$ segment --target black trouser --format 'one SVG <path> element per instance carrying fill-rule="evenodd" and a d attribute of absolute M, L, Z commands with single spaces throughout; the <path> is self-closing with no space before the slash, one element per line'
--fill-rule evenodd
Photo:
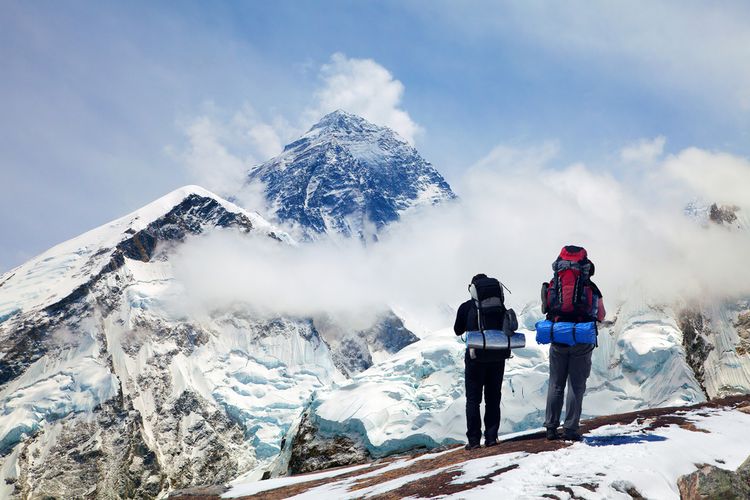
<path fill-rule="evenodd" d="M 466 358 L 465 363 L 467 437 L 470 444 L 479 444 L 482 435 L 481 428 L 480 406 L 483 390 L 485 402 L 484 427 L 485 442 L 497 441 L 500 418 L 500 411 L 501 389 L 505 364 L 505 360 L 489 362 L 482 362 Z"/>
<path fill-rule="evenodd" d="M 552 344 L 549 351 L 550 374 L 547 400 L 545 426 L 556 429 L 560 422 L 561 412 L 563 404 L 565 387 L 568 387 L 564 428 L 569 431 L 576 431 L 579 427 L 579 423 L 582 411 L 582 403 L 586 387 L 586 382 L 591 372 L 593 345 L 581 344 L 571 346 Z"/>

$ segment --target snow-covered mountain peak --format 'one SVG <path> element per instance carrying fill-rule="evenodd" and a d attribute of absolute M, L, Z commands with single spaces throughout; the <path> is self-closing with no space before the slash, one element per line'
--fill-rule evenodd
<path fill-rule="evenodd" d="M 354 148 L 354 153 L 363 149 L 353 146 L 358 143 L 369 143 L 375 146 L 381 143 L 390 142 L 410 147 L 409 143 L 390 128 L 376 125 L 357 115 L 341 110 L 337 110 L 325 116 L 315 124 L 299 139 L 286 146 L 284 150 L 292 149 L 299 145 L 300 141 L 308 143 L 335 142 L 345 147 Z"/>
<path fill-rule="evenodd" d="M 724 205 L 714 202 L 710 204 L 700 200 L 696 200 L 689 203 L 684 210 L 685 215 L 693 219 L 700 224 L 704 226 L 715 225 L 734 230 L 743 230 L 750 227 L 750 218 L 747 211 L 736 205 Z"/>
<path fill-rule="evenodd" d="M 389 129 L 375 125 L 359 116 L 340 109 L 326 115 L 313 125 L 306 135 L 317 135 L 327 133 L 338 133 L 347 135 L 359 133 L 388 131 L 393 135 L 404 142 L 406 142 Z"/>
<path fill-rule="evenodd" d="M 251 170 L 248 175 L 249 181 L 259 181 L 264 184 L 265 196 L 271 210 L 279 220 L 300 227 L 306 236 L 311 237 L 323 233 L 333 233 L 366 238 L 414 207 L 429 205 L 456 198 L 445 180 L 416 150 L 391 129 L 373 124 L 361 117 L 339 110 L 325 116 L 299 139 L 286 146 L 280 155 Z"/>
<path fill-rule="evenodd" d="M 309 319 L 255 318 L 246 309 L 199 316 L 193 311 L 173 311 L 182 294 L 172 263 L 176 251 L 193 240 L 215 232 L 233 231 L 243 238 L 272 239 L 281 243 L 294 241 L 261 218 L 197 186 L 185 186 L 121 218 L 61 244 L 0 277 L 0 498 L 45 496 L 68 498 L 96 495 L 117 498 L 152 498 L 174 486 L 196 484 L 215 476 L 233 478 L 277 451 L 285 429 L 315 390 L 340 378 L 328 347 Z"/>
<path fill-rule="evenodd" d="M 108 266 L 113 266 L 122 255 L 146 261 L 159 240 L 181 239 L 185 233 L 200 233 L 203 226 L 214 225 L 223 227 L 236 225 L 246 232 L 256 231 L 286 242 L 293 242 L 289 236 L 275 228 L 258 214 L 250 213 L 200 186 L 185 186 L 171 192 L 131 213 L 55 246 L 38 256 L 0 276 L 0 324 L 11 316 L 53 303 L 66 297 Z"/>
<path fill-rule="evenodd" d="M 281 244 L 295 241 L 261 218 L 197 186 L 185 186 L 123 217 L 53 248 L 0 277 L 0 498 L 60 497 L 155 498 L 174 488 L 229 480 L 254 470 L 263 471 L 287 446 L 286 437 L 316 391 L 345 380 L 345 374 L 363 371 L 375 361 L 417 340 L 394 315 L 387 316 L 369 331 L 342 332 L 343 340 L 327 339 L 312 318 L 268 317 L 255 313 L 252 303 L 238 302 L 211 312 L 183 306 L 185 290 L 174 261 L 179 250 L 213 233 L 231 232 L 251 243 L 271 239 Z"/>

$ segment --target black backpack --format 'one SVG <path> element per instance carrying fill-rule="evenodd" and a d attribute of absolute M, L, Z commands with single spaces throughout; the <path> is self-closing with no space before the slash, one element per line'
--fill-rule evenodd
<path fill-rule="evenodd" d="M 473 279 L 469 287 L 469 291 L 476 307 L 478 325 L 480 331 L 489 330 L 502 330 L 506 313 L 506 309 L 504 303 L 504 295 L 503 286 L 497 279 L 488 277 L 478 277 Z"/>

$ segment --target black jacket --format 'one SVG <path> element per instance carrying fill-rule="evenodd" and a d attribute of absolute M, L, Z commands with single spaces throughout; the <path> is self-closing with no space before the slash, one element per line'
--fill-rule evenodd
<path fill-rule="evenodd" d="M 479 330 L 476 307 L 473 300 L 468 300 L 460 305 L 458 309 L 454 326 L 454 331 L 457 336 L 463 335 L 466 331 L 475 331 Z M 487 350 L 475 349 L 476 358 L 471 360 L 467 349 L 466 361 L 487 362 L 495 362 L 504 360 L 510 358 L 510 350 Z"/>

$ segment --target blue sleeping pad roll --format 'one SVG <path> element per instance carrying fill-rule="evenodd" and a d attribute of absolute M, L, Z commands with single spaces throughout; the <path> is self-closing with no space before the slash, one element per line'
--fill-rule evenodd
<path fill-rule="evenodd" d="M 536 322 L 536 340 L 538 344 L 548 344 L 552 342 L 569 345 L 582 344 L 596 344 L 597 340 L 597 328 L 595 322 L 580 323 L 560 322 L 554 322 L 547 320 Z"/>

